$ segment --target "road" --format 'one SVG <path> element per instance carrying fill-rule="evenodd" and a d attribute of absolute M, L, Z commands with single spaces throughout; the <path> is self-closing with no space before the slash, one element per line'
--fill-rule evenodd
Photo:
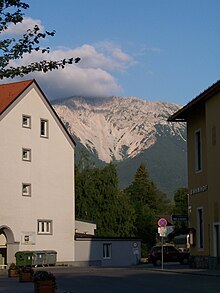
<path fill-rule="evenodd" d="M 57 293 L 129 293 L 144 292 L 149 293 L 153 292 L 186 293 L 204 293 L 216 293 L 220 292 L 220 273 L 219 276 L 200 274 L 193 274 L 183 271 L 175 272 L 168 269 L 163 271 L 157 270 L 150 268 L 94 268 L 91 267 L 87 268 L 52 268 L 51 271 L 57 276 Z M 0 292 L 3 293 L 29 293 L 34 292 L 34 288 L 33 283 L 19 283 L 18 279 L 8 278 L 6 274 L 0 274 Z"/>

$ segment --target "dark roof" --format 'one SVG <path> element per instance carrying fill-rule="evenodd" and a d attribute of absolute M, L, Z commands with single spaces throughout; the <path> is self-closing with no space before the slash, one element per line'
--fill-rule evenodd
<path fill-rule="evenodd" d="M 218 80 L 218 81 L 204 91 L 186 105 L 182 108 L 169 117 L 168 120 L 170 122 L 186 122 L 187 120 L 188 115 L 189 111 L 190 110 L 199 104 L 200 104 L 204 102 L 215 94 L 220 91 L 220 80 Z"/>

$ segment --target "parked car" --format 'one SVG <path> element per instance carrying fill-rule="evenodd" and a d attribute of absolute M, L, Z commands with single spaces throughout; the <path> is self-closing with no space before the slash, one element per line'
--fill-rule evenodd
<path fill-rule="evenodd" d="M 189 262 L 189 252 L 181 251 L 177 250 L 175 246 L 169 245 L 164 245 L 163 248 L 163 261 L 166 262 L 178 262 L 182 264 L 188 264 Z M 155 246 L 151 248 L 150 253 L 148 258 L 149 262 L 153 263 L 153 265 L 161 265 L 161 260 L 162 256 L 161 252 L 162 252 L 161 246 Z"/>

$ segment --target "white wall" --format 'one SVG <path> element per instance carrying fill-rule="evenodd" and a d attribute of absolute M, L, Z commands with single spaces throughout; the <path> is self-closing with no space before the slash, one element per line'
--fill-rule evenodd
<path fill-rule="evenodd" d="M 96 224 L 94 223 L 92 223 L 84 221 L 76 220 L 75 223 L 75 231 L 76 233 L 80 233 L 94 235 L 95 233 L 96 228 Z"/>
<path fill-rule="evenodd" d="M 20 243 L 19 250 L 39 250 L 43 249 L 56 250 L 57 252 L 58 261 L 70 261 L 74 260 L 74 217 L 74 147 L 70 143 L 64 133 L 58 125 L 49 109 L 39 96 L 40 93 L 35 85 L 18 103 L 0 122 L 0 188 L 0 204 L 1 208 L 0 219 L 1 225 L 8 226 L 12 231 L 16 242 Z M 52 235 L 37 235 L 37 219 L 47 219 L 53 221 L 53 231 Z M 49 119 L 49 138 L 40 138 L 40 118 Z M 32 233 L 35 244 L 31 245 L 21 244 L 21 236 L 28 232 Z M 32 158 L 31 162 L 22 161 L 22 147 L 31 149 L 32 154 Z M 31 197 L 22 196 L 22 183 L 31 183 L 32 192 Z M 31 115 L 31 129 L 22 128 L 22 114 Z"/>
<path fill-rule="evenodd" d="M 141 256 L 141 242 L 140 240 L 117 238 L 119 239 L 105 239 L 99 238 L 77 238 L 75 242 L 75 253 L 77 262 L 94 262 L 99 263 L 103 266 L 125 266 L 137 264 Z M 105 243 L 111 244 L 111 256 L 108 260 L 103 258 L 103 244 L 107 244 Z M 137 246 L 133 247 L 135 243 Z"/>

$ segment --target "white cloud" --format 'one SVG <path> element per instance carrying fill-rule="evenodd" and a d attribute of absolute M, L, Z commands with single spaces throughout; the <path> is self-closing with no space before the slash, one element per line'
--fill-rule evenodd
<path fill-rule="evenodd" d="M 129 64 L 132 60 L 132 58 L 127 54 L 123 52 L 122 51 L 120 48 L 115 48 L 112 52 L 113 56 L 117 59 L 123 62 L 129 62 Z"/>
<path fill-rule="evenodd" d="M 23 59 L 12 63 L 11 65 L 26 65 L 30 63 L 45 59 L 46 60 L 58 60 L 66 58 L 74 58 L 79 56 L 82 60 L 77 64 L 68 65 L 63 69 L 55 70 L 45 74 L 41 72 L 36 72 L 24 77 L 23 79 L 35 78 L 49 99 L 65 98 L 76 95 L 83 96 L 104 96 L 118 95 L 122 93 L 122 89 L 117 80 L 115 79 L 114 74 L 119 71 L 122 71 L 132 64 L 133 58 L 121 50 L 121 48 L 112 47 L 107 51 L 91 45 L 87 44 L 74 49 L 62 48 L 44 54 L 38 52 L 34 52 L 31 54 L 26 54 Z"/>
<path fill-rule="evenodd" d="M 22 23 L 17 23 L 16 25 L 11 23 L 5 31 L 0 34 L 3 35 L 21 35 L 25 34 L 28 29 L 30 29 L 34 28 L 35 25 L 39 25 L 38 26 L 42 32 L 44 30 L 44 26 L 42 24 L 40 20 L 29 18 L 31 17 L 24 17 Z"/>
<path fill-rule="evenodd" d="M 50 72 L 46 74 L 46 80 L 43 74 L 38 75 L 37 80 L 41 85 L 43 90 L 48 93 L 48 97 L 52 99 L 55 98 L 63 98 L 73 96 L 107 96 L 111 95 L 120 91 L 120 88 L 113 76 L 107 72 L 101 69 L 92 69 L 94 68 L 86 69 L 78 68 L 74 65 L 72 66 L 68 66 L 62 70 Z"/>
<path fill-rule="evenodd" d="M 123 71 L 126 68 L 136 63 L 132 56 L 122 51 L 122 49 L 118 45 L 111 42 L 104 41 L 106 42 L 100 42 L 96 44 L 96 47 L 107 56 L 113 61 L 114 59 L 114 63 L 117 64 L 116 68 Z"/>

